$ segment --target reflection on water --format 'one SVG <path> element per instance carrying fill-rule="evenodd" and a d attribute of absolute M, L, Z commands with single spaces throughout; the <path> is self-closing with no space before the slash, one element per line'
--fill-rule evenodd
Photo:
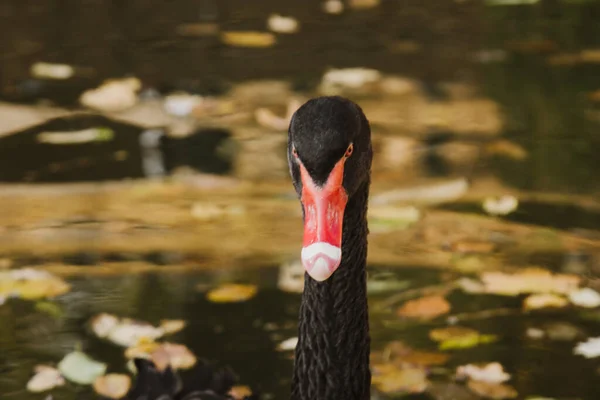
<path fill-rule="evenodd" d="M 78 344 L 90 355 L 109 364 L 109 372 L 126 372 L 122 348 L 96 338 L 88 329 L 86 322 L 101 311 L 131 317 L 155 323 L 162 319 L 182 318 L 190 324 L 168 340 L 188 345 L 199 356 L 234 366 L 243 383 L 251 384 L 277 399 L 287 399 L 292 369 L 290 353 L 275 351 L 277 344 L 295 335 L 300 294 L 281 292 L 277 287 L 277 268 L 267 268 L 248 273 L 243 271 L 191 274 L 155 273 L 123 277 L 74 278 L 69 280 L 75 290 L 57 300 L 61 310 L 60 316 L 52 316 L 37 310 L 32 302 L 12 301 L 0 309 L 0 344 L 3 350 L 0 359 L 0 383 L 6 398 L 37 399 L 39 395 L 26 393 L 24 387 L 35 364 L 56 362 Z M 475 362 L 499 361 L 514 375 L 512 382 L 522 397 L 536 394 L 562 398 L 593 399 L 600 385 L 590 362 L 571 353 L 575 341 L 592 333 L 595 325 L 566 310 L 535 314 L 474 318 L 460 324 L 487 333 L 499 334 L 499 342 L 469 349 L 448 351 L 451 357 L 446 366 L 433 375 L 434 386 L 442 384 L 457 366 Z M 381 350 L 389 341 L 400 340 L 417 349 L 435 351 L 435 344 L 428 339 L 428 331 L 445 323 L 400 323 L 395 314 L 377 308 L 377 304 L 387 296 L 386 292 L 375 291 L 370 294 L 373 350 Z M 259 294 L 247 302 L 235 304 L 217 304 L 208 302 L 200 289 L 230 280 L 260 284 Z M 517 311 L 521 304 L 517 299 L 509 297 L 479 296 L 475 302 L 471 296 L 457 292 L 448 298 L 453 305 L 452 315 L 477 315 L 477 311 L 509 307 Z M 388 280 L 402 279 L 413 289 L 449 280 L 448 274 L 411 268 L 395 270 L 371 268 L 370 274 L 386 276 Z M 542 340 L 527 338 L 527 329 L 549 329 L 553 326 L 577 332 Z M 68 400 L 91 394 L 90 389 L 69 384 L 54 391 L 55 396 Z"/>

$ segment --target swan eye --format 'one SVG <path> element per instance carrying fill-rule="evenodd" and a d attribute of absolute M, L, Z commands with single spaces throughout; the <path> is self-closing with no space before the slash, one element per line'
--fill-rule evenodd
<path fill-rule="evenodd" d="M 292 155 L 295 156 L 293 157 L 297 159 L 298 158 L 298 154 L 295 148 L 296 147 L 292 147 Z"/>
<path fill-rule="evenodd" d="M 345 153 L 344 157 L 347 158 L 351 156 L 353 152 L 353 144 L 350 144 L 347 149 Z"/>

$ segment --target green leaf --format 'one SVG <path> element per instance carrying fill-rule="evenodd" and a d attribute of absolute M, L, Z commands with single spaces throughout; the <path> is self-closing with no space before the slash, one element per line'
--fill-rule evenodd
<path fill-rule="evenodd" d="M 96 378 L 105 374 L 107 368 L 106 364 L 94 360 L 84 353 L 77 351 L 73 351 L 65 356 L 58 365 L 58 369 L 64 377 L 73 382 L 84 385 L 91 384 L 94 382 Z"/>

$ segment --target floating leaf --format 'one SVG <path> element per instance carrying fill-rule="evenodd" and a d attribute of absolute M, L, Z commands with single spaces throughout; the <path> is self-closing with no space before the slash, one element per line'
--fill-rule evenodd
<path fill-rule="evenodd" d="M 277 349 L 281 351 L 285 351 L 294 350 L 296 347 L 298 342 L 298 338 L 297 337 L 293 337 L 286 340 L 285 340 L 278 345 Z"/>
<path fill-rule="evenodd" d="M 532 310 L 544 308 L 561 308 L 567 306 L 568 302 L 564 297 L 552 294 L 546 293 L 540 294 L 533 294 L 529 296 L 524 300 L 523 307 L 526 310 Z"/>
<path fill-rule="evenodd" d="M 492 197 L 486 198 L 483 203 L 483 208 L 488 214 L 493 215 L 507 215 L 511 213 L 517 209 L 518 205 L 518 200 L 513 196 L 506 195 L 498 198 Z"/>
<path fill-rule="evenodd" d="M 93 386 L 96 393 L 102 396 L 113 399 L 120 399 L 126 395 L 131 385 L 131 380 L 128 375 L 120 374 L 107 374 L 99 377 L 94 381 Z"/>
<path fill-rule="evenodd" d="M 340 14 L 344 9 L 344 5 L 342 1 L 340 0 L 326 0 L 323 4 L 323 11 L 329 14 Z"/>
<path fill-rule="evenodd" d="M 429 333 L 430 338 L 435 341 L 440 342 L 439 347 L 440 350 L 462 349 L 474 347 L 478 345 L 495 342 L 497 339 L 497 335 L 484 335 L 473 329 L 455 326 L 435 329 Z"/>
<path fill-rule="evenodd" d="M 30 74 L 34 77 L 45 79 L 65 80 L 71 78 L 75 73 L 75 69 L 70 65 L 66 64 L 62 64 L 42 62 L 37 62 L 31 66 L 30 70 Z"/>
<path fill-rule="evenodd" d="M 440 353 L 430 352 L 412 349 L 401 341 L 392 341 L 386 345 L 382 352 L 371 352 L 371 358 L 373 363 L 391 363 L 397 366 L 404 366 L 408 365 L 413 366 L 420 366 L 425 367 L 445 364 L 449 360 L 449 355 Z"/>
<path fill-rule="evenodd" d="M 257 288 L 255 285 L 235 284 L 225 284 L 208 292 L 207 297 L 209 301 L 217 303 L 242 302 L 246 301 L 255 296 L 257 292 Z"/>
<path fill-rule="evenodd" d="M 60 278 L 53 275 L 45 271 L 27 268 L 0 272 L 0 297 L 19 297 L 24 299 L 33 300 L 56 297 L 66 293 L 70 290 L 70 285 Z"/>
<path fill-rule="evenodd" d="M 76 145 L 85 143 L 111 141 L 114 136 L 114 132 L 112 129 L 105 127 L 96 127 L 94 128 L 90 128 L 78 131 L 56 132 L 42 132 L 37 135 L 37 142 L 56 145 Z"/>
<path fill-rule="evenodd" d="M 257 48 L 272 47 L 276 42 L 275 35 L 269 32 L 247 31 L 233 31 L 229 32 L 222 32 L 221 39 L 226 45 L 240 47 L 253 47 Z"/>
<path fill-rule="evenodd" d="M 130 359 L 135 358 L 146 358 L 152 360 L 159 370 L 165 370 L 169 365 L 174 369 L 188 369 L 194 366 L 197 361 L 196 357 L 185 345 L 172 343 L 166 343 L 144 342 L 136 346 L 128 348 L 125 352 L 125 356 Z"/>
<path fill-rule="evenodd" d="M 504 399 L 509 399 L 517 397 L 518 395 L 517 391 L 509 385 L 498 383 L 490 383 L 470 380 L 467 385 L 469 389 L 480 396 L 486 398 L 499 400 Z"/>
<path fill-rule="evenodd" d="M 43 365 L 39 365 L 35 367 L 35 375 L 28 381 L 27 386 L 27 390 L 31 392 L 41 392 L 46 391 L 65 384 L 65 381 L 60 372 L 55 368 L 49 366 Z"/>
<path fill-rule="evenodd" d="M 228 394 L 234 398 L 234 400 L 243 400 L 248 397 L 252 395 L 252 391 L 248 386 L 236 385 L 231 388 Z"/>
<path fill-rule="evenodd" d="M 587 358 L 595 358 L 600 356 L 600 336 L 595 338 L 590 338 L 585 342 L 578 343 L 574 350 L 574 354 L 581 355 Z"/>
<path fill-rule="evenodd" d="M 113 315 L 105 313 L 101 313 L 94 317 L 91 321 L 91 327 L 93 331 L 99 338 L 103 338 L 107 337 L 111 330 L 117 326 L 119 322 L 119 318 Z"/>
<path fill-rule="evenodd" d="M 380 391 L 387 394 L 394 393 L 421 393 L 426 390 L 428 384 L 426 371 L 421 368 L 405 368 L 401 369 L 391 364 L 386 364 L 382 365 L 374 365 L 373 369 L 372 384 Z"/>
<path fill-rule="evenodd" d="M 193 95 L 183 92 L 178 92 L 167 95 L 164 99 L 164 108 L 167 113 L 174 116 L 183 117 L 190 115 L 196 107 L 197 107 L 202 103 L 204 99 L 197 95 Z"/>
<path fill-rule="evenodd" d="M 267 24 L 270 30 L 274 32 L 280 33 L 284 33 L 288 34 L 297 32 L 299 29 L 299 25 L 298 21 L 294 18 L 289 16 L 284 16 L 277 14 L 271 14 L 268 19 Z"/>
<path fill-rule="evenodd" d="M 92 384 L 98 376 L 104 375 L 107 367 L 105 363 L 98 362 L 92 359 L 87 355 L 79 351 L 73 351 L 65 356 L 58 365 L 58 368 L 62 375 L 69 380 L 82 385 Z"/>
<path fill-rule="evenodd" d="M 97 88 L 85 91 L 80 97 L 80 103 L 89 108 L 106 112 L 117 112 L 125 110 L 134 106 L 138 101 L 137 92 L 141 87 L 141 83 L 139 79 L 135 78 L 127 78 L 123 79 L 106 80 L 102 85 Z"/>
<path fill-rule="evenodd" d="M 162 320 L 161 319 L 159 328 L 163 331 L 165 335 L 168 334 L 173 334 L 178 332 L 184 329 L 187 323 L 183 320 Z"/>
<path fill-rule="evenodd" d="M 594 290 L 590 288 L 583 288 L 569 293 L 569 299 L 574 305 L 586 308 L 594 308 L 600 306 L 600 294 Z"/>
<path fill-rule="evenodd" d="M 456 326 L 449 326 L 451 327 L 438 328 L 433 330 L 429 332 L 430 339 L 437 342 L 441 342 L 452 339 L 473 337 L 477 338 L 479 336 L 479 332 L 473 329 L 464 327 Z"/>
<path fill-rule="evenodd" d="M 107 339 L 116 344 L 126 347 L 134 346 L 139 342 L 145 340 L 153 341 L 165 335 L 174 333 L 179 331 L 185 327 L 185 321 L 179 320 L 163 320 L 158 328 L 146 322 L 125 318 L 120 318 L 106 313 L 102 313 L 91 319 L 91 326 L 92 330 L 98 337 Z"/>
<path fill-rule="evenodd" d="M 567 294 L 578 288 L 580 280 L 579 276 L 563 274 L 553 274 L 549 271 L 537 268 L 530 268 L 514 274 L 508 274 L 501 272 L 483 272 L 481 276 L 485 293 L 515 296 L 524 293 L 552 293 Z"/>
<path fill-rule="evenodd" d="M 114 343 L 124 347 L 131 346 L 137 344 L 140 340 L 147 339 L 155 340 L 163 336 L 164 333 L 162 329 L 158 328 L 146 323 L 127 319 L 124 319 L 108 333 L 107 339 Z"/>
<path fill-rule="evenodd" d="M 482 334 L 473 329 L 455 326 L 435 329 L 430 332 L 429 336 L 433 341 L 439 342 L 439 349 L 441 350 L 462 349 L 474 347 L 481 344 L 491 343 L 497 341 L 498 337 L 495 335 L 488 335 Z"/>
<path fill-rule="evenodd" d="M 459 379 L 463 379 L 467 378 L 476 381 L 491 383 L 501 383 L 510 380 L 510 375 L 504 371 L 502 366 L 499 362 L 494 362 L 483 365 L 478 365 L 470 364 L 458 367 L 456 374 Z"/>
<path fill-rule="evenodd" d="M 402 307 L 398 309 L 397 314 L 398 316 L 403 317 L 427 319 L 432 319 L 449 312 L 451 308 L 450 303 L 442 296 L 434 295 L 436 296 L 428 296 L 406 302 Z"/>

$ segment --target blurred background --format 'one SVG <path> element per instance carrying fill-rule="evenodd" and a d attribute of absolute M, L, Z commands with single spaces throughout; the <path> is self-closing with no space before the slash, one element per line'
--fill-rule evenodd
<path fill-rule="evenodd" d="M 372 333 L 373 399 L 598 399 L 600 393 L 600 309 L 600 157 L 600 2 L 593 0 L 254 0 L 180 0 L 173 2 L 127 0 L 5 0 L 0 3 L 0 391 L 1 399 L 94 398 L 95 393 L 120 398 L 102 386 L 104 373 L 132 376 L 127 361 L 139 338 L 180 344 L 184 370 L 199 356 L 233 366 L 242 384 L 260 389 L 267 399 L 288 399 L 303 271 L 299 263 L 302 229 L 301 210 L 289 177 L 285 150 L 289 117 L 305 100 L 320 95 L 343 95 L 357 102 L 370 120 L 375 150 L 369 216 L 369 294 Z M 499 362 L 478 375 L 464 372 Z"/>

